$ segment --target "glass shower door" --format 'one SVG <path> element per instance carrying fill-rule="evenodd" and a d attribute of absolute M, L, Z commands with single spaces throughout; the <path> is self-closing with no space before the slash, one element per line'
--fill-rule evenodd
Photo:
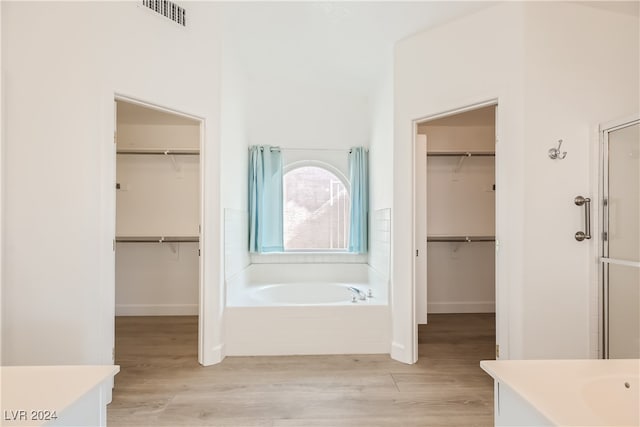
<path fill-rule="evenodd" d="M 604 149 L 603 154 L 603 239 L 602 256 L 604 319 L 604 358 L 640 358 L 640 122 L 636 120 L 603 132 Z"/>

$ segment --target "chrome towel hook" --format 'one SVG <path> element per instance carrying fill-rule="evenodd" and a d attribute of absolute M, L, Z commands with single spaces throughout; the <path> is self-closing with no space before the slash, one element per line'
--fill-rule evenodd
<path fill-rule="evenodd" d="M 565 158 L 567 153 L 566 151 L 564 152 L 560 151 L 563 140 L 559 138 L 558 143 L 558 147 L 556 148 L 552 148 L 548 150 L 548 154 L 549 158 L 553 159 L 557 159 L 561 160 Z"/>

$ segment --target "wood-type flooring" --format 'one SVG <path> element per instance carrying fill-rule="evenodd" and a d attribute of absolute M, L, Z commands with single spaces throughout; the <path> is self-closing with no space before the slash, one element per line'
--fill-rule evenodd
<path fill-rule="evenodd" d="M 493 381 L 479 366 L 479 361 L 494 358 L 495 338 L 495 316 L 491 314 L 431 314 L 428 325 L 419 326 L 419 361 L 414 366 L 396 362 L 387 355 L 228 357 L 218 365 L 203 367 L 197 363 L 197 317 L 117 317 L 116 322 L 116 362 L 122 371 L 116 376 L 112 402 L 108 407 L 108 423 L 109 427 L 132 426 L 195 426 L 336 427 L 493 426 Z"/>

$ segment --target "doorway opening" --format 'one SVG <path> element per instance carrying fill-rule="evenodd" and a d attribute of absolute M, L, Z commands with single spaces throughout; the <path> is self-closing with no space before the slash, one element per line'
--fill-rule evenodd
<path fill-rule="evenodd" d="M 202 166 L 200 153 L 203 137 L 203 121 L 198 118 L 126 98 L 115 97 L 115 149 L 116 153 L 115 212 L 115 335 L 114 358 L 124 372 L 127 367 L 126 361 L 144 355 L 151 356 L 164 341 L 172 340 L 172 345 L 162 347 L 170 349 L 173 359 L 187 360 L 196 363 L 200 360 L 199 345 L 202 335 L 200 315 L 202 280 L 201 244 L 202 202 Z M 120 354 L 118 343 L 127 343 L 124 347 L 136 354 Z"/>
<path fill-rule="evenodd" d="M 496 344 L 497 283 L 496 278 L 496 141 L 497 103 L 491 102 L 415 121 L 414 174 L 414 236 L 415 248 L 414 269 L 415 309 L 417 328 L 417 357 L 432 357 L 445 347 L 477 360 L 499 358 L 499 348 Z"/>

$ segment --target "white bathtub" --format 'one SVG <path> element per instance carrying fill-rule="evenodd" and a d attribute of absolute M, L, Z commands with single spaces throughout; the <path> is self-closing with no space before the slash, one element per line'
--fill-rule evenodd
<path fill-rule="evenodd" d="M 253 264 L 226 282 L 227 304 L 225 312 L 225 354 L 231 355 L 348 354 L 390 353 L 390 317 L 388 303 L 388 281 L 365 264 Z M 352 287 L 372 297 L 361 299 L 358 295 L 354 303 Z"/>

